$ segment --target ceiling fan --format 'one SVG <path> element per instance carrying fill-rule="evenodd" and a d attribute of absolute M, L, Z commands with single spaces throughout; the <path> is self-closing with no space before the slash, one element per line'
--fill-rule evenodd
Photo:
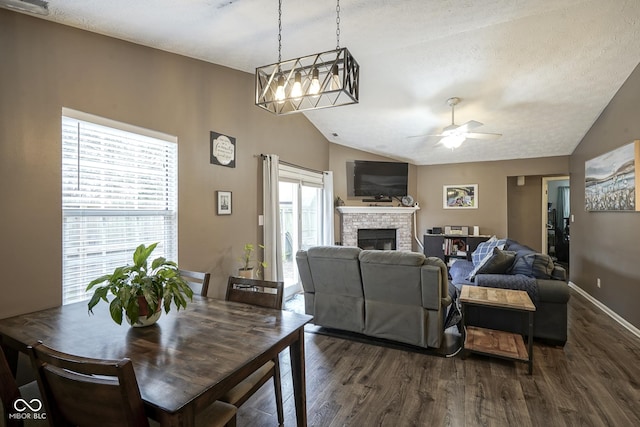
<path fill-rule="evenodd" d="M 451 107 L 451 125 L 444 128 L 442 133 L 428 136 L 440 136 L 442 137 L 438 143 L 443 145 L 448 148 L 453 149 L 457 148 L 467 139 L 493 139 L 500 138 L 501 134 L 492 133 L 470 132 L 473 130 L 483 125 L 483 123 L 472 120 L 460 125 L 455 125 L 454 116 L 455 106 L 460 103 L 461 99 L 457 97 L 452 97 L 447 100 L 447 104 Z"/>

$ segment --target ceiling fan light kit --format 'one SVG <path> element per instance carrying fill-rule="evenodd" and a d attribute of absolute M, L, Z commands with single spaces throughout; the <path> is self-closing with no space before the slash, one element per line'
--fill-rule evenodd
<path fill-rule="evenodd" d="M 315 54 L 284 61 L 281 60 L 281 17 L 282 0 L 279 0 L 279 7 L 278 62 L 276 63 L 256 68 L 255 79 L 255 104 L 260 107 L 277 115 L 282 115 L 311 110 L 359 103 L 359 65 L 347 48 L 340 48 L 339 43 L 339 16 L 340 8 L 338 0 L 336 9 L 337 13 L 337 45 L 335 50 Z"/>
<path fill-rule="evenodd" d="M 455 125 L 455 106 L 460 103 L 461 99 L 457 97 L 452 97 L 447 100 L 447 104 L 451 107 L 451 125 L 444 128 L 442 133 L 438 135 L 443 137 L 439 142 L 439 143 L 452 150 L 461 146 L 466 139 L 492 139 L 500 137 L 502 134 L 469 132 L 470 131 L 483 125 L 483 123 L 472 120 L 460 125 Z"/>
<path fill-rule="evenodd" d="M 461 146 L 462 144 L 466 139 L 467 138 L 463 135 L 456 135 L 454 134 L 443 137 L 440 142 L 442 144 L 447 148 L 452 149 L 452 150 Z"/>

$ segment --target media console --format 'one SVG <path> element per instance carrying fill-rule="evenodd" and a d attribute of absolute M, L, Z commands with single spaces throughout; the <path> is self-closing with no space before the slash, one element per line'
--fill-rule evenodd
<path fill-rule="evenodd" d="M 479 244 L 487 240 L 492 236 L 479 235 L 477 236 L 473 235 L 425 234 L 423 239 L 424 243 L 424 254 L 427 256 L 432 256 L 440 258 L 448 265 L 452 259 L 466 259 L 471 261 L 471 255 L 476 249 Z"/>

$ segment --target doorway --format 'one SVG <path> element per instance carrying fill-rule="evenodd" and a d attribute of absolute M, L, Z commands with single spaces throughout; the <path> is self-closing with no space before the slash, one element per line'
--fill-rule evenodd
<path fill-rule="evenodd" d="M 564 266 L 568 267 L 569 263 L 570 223 L 571 216 L 570 209 L 570 183 L 569 176 L 558 176 L 556 177 L 543 177 L 542 182 L 542 216 L 543 220 L 542 227 L 542 246 L 543 252 L 551 256 L 554 261 L 559 263 Z"/>

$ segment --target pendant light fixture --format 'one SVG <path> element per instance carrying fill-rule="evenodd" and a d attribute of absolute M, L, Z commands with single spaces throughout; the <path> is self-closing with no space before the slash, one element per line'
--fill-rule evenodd
<path fill-rule="evenodd" d="M 277 63 L 256 68 L 255 81 L 255 87 L 256 105 L 278 115 L 351 104 L 358 103 L 359 99 L 359 65 L 346 48 L 340 48 L 340 4 L 337 0 L 336 13 L 336 32 L 337 42 L 336 49 L 303 57 L 282 61 L 281 57 L 282 45 L 281 41 L 282 25 L 282 0 L 279 0 L 278 17 L 278 59 Z"/>

